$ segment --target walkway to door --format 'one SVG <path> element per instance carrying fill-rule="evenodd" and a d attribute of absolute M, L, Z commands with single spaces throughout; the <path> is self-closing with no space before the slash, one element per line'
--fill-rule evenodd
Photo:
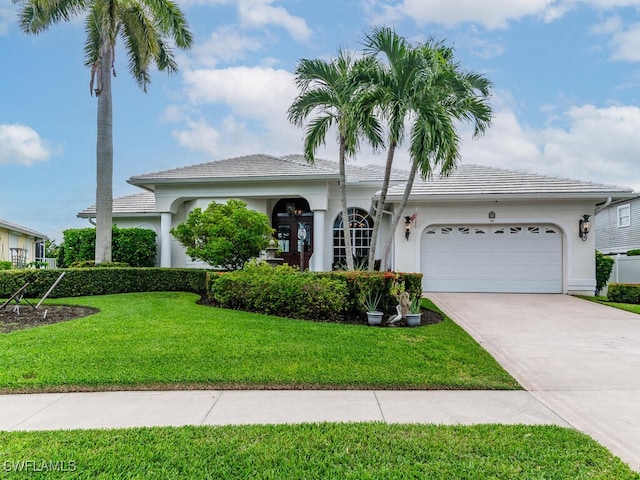
<path fill-rule="evenodd" d="M 640 315 L 623 311 L 566 295 L 434 293 L 427 295 L 457 323 L 469 333 L 486 349 L 533 395 L 573 427 L 591 436 L 631 465 L 635 470 L 640 470 L 640 332 Z"/>

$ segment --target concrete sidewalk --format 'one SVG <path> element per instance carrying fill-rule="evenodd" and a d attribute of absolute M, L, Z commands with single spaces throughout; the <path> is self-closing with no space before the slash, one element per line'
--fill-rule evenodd
<path fill-rule="evenodd" d="M 0 431 L 64 429 L 117 428 L 148 426 L 168 426 L 324 422 L 340 422 L 379 421 L 389 423 L 422 423 L 455 424 L 497 423 L 508 424 L 548 424 L 568 426 L 563 420 L 529 393 L 522 391 L 348 391 L 300 390 L 254 391 L 133 391 L 82 393 L 20 394 L 0 395 Z"/>

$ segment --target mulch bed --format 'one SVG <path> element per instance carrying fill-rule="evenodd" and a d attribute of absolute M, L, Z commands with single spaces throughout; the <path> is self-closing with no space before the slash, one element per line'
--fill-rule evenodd
<path fill-rule="evenodd" d="M 79 318 L 87 316 L 99 312 L 95 308 L 62 305 L 43 305 L 37 310 L 27 304 L 20 304 L 19 313 L 14 311 L 15 304 L 12 302 L 0 311 L 0 334 L 39 326 L 48 325 Z"/>

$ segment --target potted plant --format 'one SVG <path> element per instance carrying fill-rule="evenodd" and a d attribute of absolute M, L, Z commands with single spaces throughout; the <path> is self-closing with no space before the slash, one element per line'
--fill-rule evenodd
<path fill-rule="evenodd" d="M 382 298 L 382 292 L 370 292 L 372 291 L 366 293 L 362 292 L 360 298 L 360 302 L 364 307 L 367 314 L 368 325 L 380 325 L 382 321 L 383 313 L 384 312 L 378 311 L 378 306 Z"/>
<path fill-rule="evenodd" d="M 414 295 L 409 304 L 408 311 L 406 315 L 406 319 L 407 325 L 411 327 L 420 325 L 421 319 L 421 295 Z"/>

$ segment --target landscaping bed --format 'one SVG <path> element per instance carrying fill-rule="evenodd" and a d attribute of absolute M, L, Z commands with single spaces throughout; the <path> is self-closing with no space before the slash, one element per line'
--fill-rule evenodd
<path fill-rule="evenodd" d="M 7 333 L 19 330 L 58 323 L 84 317 L 98 312 L 97 309 L 88 307 L 64 305 L 43 305 L 37 310 L 27 304 L 20 305 L 19 312 L 13 310 L 16 305 L 9 305 L 0 311 L 0 333 Z"/>

